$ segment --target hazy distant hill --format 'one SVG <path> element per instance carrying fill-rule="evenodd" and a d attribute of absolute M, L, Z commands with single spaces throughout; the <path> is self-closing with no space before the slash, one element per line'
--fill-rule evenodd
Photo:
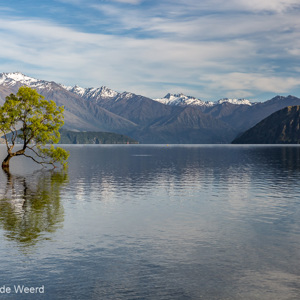
<path fill-rule="evenodd" d="M 232 143 L 237 144 L 300 144 L 300 106 L 289 106 L 274 113 L 260 122 L 256 125 L 248 130 L 239 137 L 235 139 Z"/>
<path fill-rule="evenodd" d="M 127 136 L 113 133 L 105 132 L 78 132 L 61 130 L 61 138 L 59 143 L 62 144 L 137 144 L 137 141 Z"/>
<path fill-rule="evenodd" d="M 106 132 L 76 132 L 72 131 L 60 130 L 61 138 L 59 144 L 137 144 L 138 142 L 128 136 L 114 133 Z M 5 140 L 0 136 L 0 144 L 4 144 Z M 22 139 L 17 138 L 16 143 L 23 143 Z M 10 141 L 11 135 L 12 134 L 8 134 L 7 136 Z"/>

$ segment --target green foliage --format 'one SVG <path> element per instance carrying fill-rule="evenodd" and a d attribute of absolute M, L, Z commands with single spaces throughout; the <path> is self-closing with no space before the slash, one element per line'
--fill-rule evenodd
<path fill-rule="evenodd" d="M 8 164 L 10 158 L 14 156 L 23 155 L 32 159 L 41 164 L 50 164 L 54 166 L 58 163 L 66 167 L 66 161 L 70 153 L 61 148 L 56 148 L 52 145 L 49 149 L 48 144 L 54 144 L 58 143 L 60 139 L 60 135 L 59 130 L 64 123 L 63 118 L 64 107 L 57 107 L 54 101 L 48 101 L 35 90 L 23 85 L 18 91 L 16 95 L 12 94 L 6 98 L 4 105 L 0 109 L 0 130 L 4 136 L 7 147 L 8 155 L 6 159 Z M 15 152 L 12 151 L 14 147 L 17 138 L 23 140 L 23 145 L 22 149 Z M 8 134 L 11 134 L 11 140 L 8 139 Z M 29 155 L 27 150 L 32 150 Z"/>

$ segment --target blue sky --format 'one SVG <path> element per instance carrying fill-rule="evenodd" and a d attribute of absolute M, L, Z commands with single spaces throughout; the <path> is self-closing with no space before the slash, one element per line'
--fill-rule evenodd
<path fill-rule="evenodd" d="M 217 100 L 224 97 L 264 101 L 278 94 L 283 95 L 291 94 L 300 97 L 300 0 L 159 0 L 59 0 L 53 1 L 27 0 L 11 0 L 0 4 L 0 72 L 13 72 L 18 71 L 36 78 L 55 81 L 67 85 L 79 85 L 83 87 L 98 87 L 105 85 L 119 92 L 128 91 L 154 98 L 162 97 L 169 92 L 174 93 L 183 93 L 205 100 Z"/>

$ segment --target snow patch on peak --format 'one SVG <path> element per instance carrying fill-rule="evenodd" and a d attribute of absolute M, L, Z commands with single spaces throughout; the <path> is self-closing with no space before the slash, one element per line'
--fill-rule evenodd
<path fill-rule="evenodd" d="M 118 96 L 118 93 L 112 90 L 105 86 L 103 86 L 99 88 L 83 88 L 77 85 L 73 86 L 75 87 L 61 86 L 71 92 L 76 94 L 84 98 L 84 99 L 91 100 L 95 102 L 99 102 L 100 100 L 110 98 L 114 98 Z"/>
<path fill-rule="evenodd" d="M 39 80 L 25 75 L 19 72 L 16 72 L 12 73 L 4 73 L 0 74 L 0 84 L 3 84 L 14 85 L 19 82 L 19 83 L 29 85 L 33 84 L 39 81 Z"/>
<path fill-rule="evenodd" d="M 68 86 L 61 84 L 57 84 L 60 86 L 65 89 L 69 91 L 73 88 L 72 86 Z"/>
<path fill-rule="evenodd" d="M 181 93 L 179 94 L 174 94 L 168 93 L 164 98 L 154 99 L 152 99 L 156 101 L 162 103 L 166 105 L 181 106 L 195 106 L 210 107 L 224 103 L 229 103 L 237 105 L 246 105 L 251 106 L 255 104 L 257 104 L 253 102 L 248 101 L 250 100 L 244 99 L 235 99 L 225 98 L 221 99 L 216 102 L 208 101 L 204 101 L 191 96 L 187 96 Z"/>
<path fill-rule="evenodd" d="M 166 105 L 181 106 L 212 106 L 213 104 L 213 102 L 206 102 L 191 96 L 187 96 L 182 93 L 178 94 L 172 94 L 168 93 L 164 98 L 152 99 L 154 100 L 161 103 Z"/>
<path fill-rule="evenodd" d="M 249 101 L 250 100 L 244 99 L 236 99 L 225 98 L 218 100 L 217 104 L 228 103 L 234 104 L 237 105 L 247 105 L 251 106 L 254 104 Z"/>
<path fill-rule="evenodd" d="M 134 94 L 130 92 L 124 92 L 121 94 L 122 98 L 130 98 L 134 96 Z"/>
<path fill-rule="evenodd" d="M 43 80 L 36 79 L 23 74 L 19 72 L 15 72 L 13 73 L 1 73 L 0 76 L 0 84 L 4 85 L 5 86 L 21 86 L 23 85 L 28 86 L 32 88 L 35 88 L 40 89 L 38 88 L 46 89 L 44 88 L 51 89 L 53 86 L 53 82 L 51 82 Z"/>
<path fill-rule="evenodd" d="M 76 94 L 82 96 L 85 94 L 86 91 L 87 90 L 77 85 L 75 85 L 75 86 L 69 89 L 69 91 L 71 91 Z"/>
<path fill-rule="evenodd" d="M 118 94 L 119 93 L 105 86 L 103 86 L 99 89 L 101 90 L 99 91 L 102 97 L 114 98 L 114 96 L 115 98 Z"/>

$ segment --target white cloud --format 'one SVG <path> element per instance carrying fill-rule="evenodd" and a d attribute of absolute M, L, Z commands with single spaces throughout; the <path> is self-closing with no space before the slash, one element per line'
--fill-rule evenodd
<path fill-rule="evenodd" d="M 298 11 L 292 11 L 287 14 L 246 14 L 242 13 L 206 14 L 196 9 L 193 11 L 189 3 L 181 10 L 175 5 L 168 10 L 168 6 L 163 7 L 160 11 L 160 6 L 152 9 L 145 10 L 133 9 L 125 11 L 121 8 L 110 5 L 94 5 L 93 8 L 99 10 L 112 20 L 113 24 L 111 30 L 111 34 L 120 30 L 134 30 L 147 36 L 151 36 L 162 37 L 179 41 L 195 41 L 239 39 L 242 40 L 254 40 L 258 43 L 262 42 L 264 48 L 266 39 L 270 42 L 285 39 L 292 43 L 292 38 L 296 39 L 300 34 L 300 23 Z M 232 5 L 233 1 L 228 2 L 223 6 Z M 217 5 L 216 10 L 218 8 L 223 5 Z"/>
<path fill-rule="evenodd" d="M 123 3 L 131 4 L 136 5 L 141 3 L 143 1 L 141 0 L 114 0 L 112 1 Z"/>
<path fill-rule="evenodd" d="M 80 5 L 84 4 L 83 0 L 54 0 L 58 2 L 65 3 L 75 5 Z"/>
<path fill-rule="evenodd" d="M 292 10 L 297 1 L 244 1 L 230 0 L 225 2 L 219 0 L 203 1 L 185 0 L 163 1 L 148 9 L 141 9 L 142 5 L 121 6 L 111 1 L 92 2 L 79 0 L 59 0 L 65 2 L 80 6 L 85 4 L 90 8 L 99 10 L 100 20 L 96 18 L 90 21 L 100 24 L 98 33 L 88 33 L 52 22 L 39 19 L 17 19 L 2 17 L 0 21 L 0 57 L 1 67 L 9 68 L 9 59 L 12 67 L 19 66 L 18 70 L 24 72 L 28 70 L 42 75 L 62 83 L 100 86 L 104 84 L 121 91 L 127 90 L 152 97 L 161 97 L 170 88 L 176 86 L 179 90 L 200 98 L 208 94 L 227 96 L 242 97 L 251 96 L 258 92 L 286 92 L 297 87 L 299 80 L 290 74 L 286 78 L 287 70 L 293 69 L 294 74 L 298 72 L 294 65 L 300 54 L 300 23 L 298 10 Z M 142 4 L 141 0 L 117 0 L 129 4 Z M 102 31 L 101 24 L 106 24 L 105 35 Z M 240 10 L 250 12 L 245 14 Z"/>
<path fill-rule="evenodd" d="M 130 77 L 135 80 L 143 74 L 147 74 L 147 80 L 163 81 L 167 76 L 169 80 L 178 80 L 196 74 L 195 68 L 216 66 L 213 60 L 226 60 L 233 56 L 243 58 L 247 56 L 246 50 L 251 49 L 251 43 L 237 41 L 226 44 L 211 42 L 204 44 L 192 42 L 184 43 L 162 39 L 147 39 L 139 40 L 132 38 L 94 34 L 82 33 L 42 21 L 2 20 L 0 24 L 0 40 L 4 42 L 0 43 L 0 57 L 19 60 L 25 63 L 46 68 L 72 70 L 86 68 L 98 70 L 102 69 L 113 82 L 117 78 L 125 81 Z"/>
<path fill-rule="evenodd" d="M 240 7 L 250 11 L 258 12 L 263 11 L 269 11 L 273 12 L 282 13 L 286 11 L 294 8 L 297 7 L 299 8 L 300 4 L 298 0 L 262 0 L 264 1 L 258 0 L 250 0 L 252 1 L 244 0 L 233 0 L 232 3 L 235 7 L 239 8 Z"/>
<path fill-rule="evenodd" d="M 228 11 L 233 12 L 238 12 L 243 11 L 255 13 L 266 13 L 264 12 L 282 13 L 291 10 L 295 8 L 299 8 L 300 4 L 298 0 L 251 0 L 253 1 L 245 0 L 226 0 L 228 1 L 220 0 L 204 0 L 200 1 L 188 0 L 172 0 L 173 5 L 175 4 L 185 6 L 187 10 L 189 7 L 195 10 L 196 9 L 203 11 L 218 12 L 224 12 Z M 171 2 L 169 0 L 169 5 Z"/>
<path fill-rule="evenodd" d="M 244 91 L 245 94 L 249 93 L 252 94 L 252 90 L 263 92 L 282 93 L 288 92 L 296 87 L 300 85 L 300 76 L 296 77 L 285 77 L 273 75 L 266 76 L 266 75 L 258 73 L 246 73 L 232 72 L 234 73 L 222 74 L 211 74 L 201 79 L 207 82 L 211 82 L 211 87 L 221 90 L 228 90 L 231 94 L 233 90 L 234 91 Z"/>

